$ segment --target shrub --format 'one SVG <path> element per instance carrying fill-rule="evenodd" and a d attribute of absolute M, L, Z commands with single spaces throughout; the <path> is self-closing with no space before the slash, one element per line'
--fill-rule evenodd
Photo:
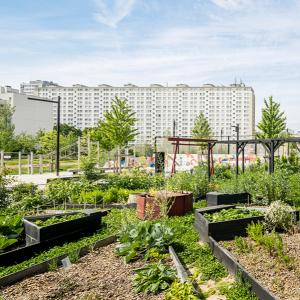
<path fill-rule="evenodd" d="M 291 214 L 292 209 L 290 206 L 280 201 L 279 201 L 272 202 L 265 215 L 266 228 L 271 231 L 278 229 L 287 231 L 288 230 L 293 226 L 294 220 L 292 213 Z"/>
<path fill-rule="evenodd" d="M 109 186 L 121 188 L 133 190 L 139 190 L 137 189 L 147 190 L 151 188 L 160 188 L 164 186 L 165 178 L 161 175 L 153 175 L 149 174 L 144 171 L 136 170 L 132 170 L 132 171 L 124 173 L 118 174 L 110 174 L 107 179 L 108 180 L 108 184 Z"/>
<path fill-rule="evenodd" d="M 11 199 L 13 202 L 17 202 L 22 200 L 24 196 L 31 196 L 36 194 L 38 187 L 38 186 L 32 183 L 22 183 L 15 186 L 14 186 L 13 190 L 11 194 Z"/>
<path fill-rule="evenodd" d="M 79 198 L 82 191 L 88 191 L 95 188 L 95 186 L 87 181 L 83 180 L 79 181 L 56 180 L 51 182 L 46 186 L 45 194 L 49 201 L 53 201 L 55 205 L 60 204 L 67 202 L 76 202 Z"/>
<path fill-rule="evenodd" d="M 83 157 L 81 160 L 81 168 L 84 174 L 84 178 L 89 181 L 91 181 L 99 179 L 103 173 L 98 169 L 96 167 L 96 162 L 93 160 L 87 157 Z"/>

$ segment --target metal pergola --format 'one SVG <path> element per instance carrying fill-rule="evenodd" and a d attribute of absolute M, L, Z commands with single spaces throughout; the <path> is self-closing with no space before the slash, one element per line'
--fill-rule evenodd
<path fill-rule="evenodd" d="M 236 175 L 239 176 L 239 156 L 242 155 L 242 171 L 244 174 L 245 168 L 245 147 L 248 145 L 255 145 L 256 148 L 258 144 L 263 145 L 267 152 L 269 157 L 269 174 L 273 173 L 275 168 L 275 153 L 283 144 L 288 143 L 295 143 L 298 150 L 300 153 L 300 147 L 296 144 L 300 142 L 300 137 L 279 138 L 273 139 L 256 139 L 234 140 L 225 140 L 199 139 L 184 137 L 169 137 L 168 139 L 174 146 L 174 154 L 171 173 L 173 175 L 176 171 L 176 154 L 179 153 L 179 146 L 203 146 L 203 144 L 207 144 L 208 154 L 208 158 L 207 162 L 208 168 L 208 176 L 209 181 L 213 172 L 213 149 L 216 144 L 224 144 L 229 146 L 232 144 L 236 146 Z"/>

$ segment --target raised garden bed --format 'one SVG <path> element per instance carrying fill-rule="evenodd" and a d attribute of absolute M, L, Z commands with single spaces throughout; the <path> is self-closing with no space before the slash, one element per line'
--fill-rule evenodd
<path fill-rule="evenodd" d="M 168 198 L 164 201 L 170 201 L 171 206 L 168 210 L 168 216 L 182 216 L 189 212 L 193 210 L 193 193 L 179 193 L 169 192 L 165 194 L 165 192 L 161 192 L 163 197 Z M 159 205 L 157 200 L 152 196 L 148 194 L 141 194 L 136 198 L 137 206 L 137 212 L 138 218 L 143 220 L 147 218 L 153 218 L 151 219 L 159 218 L 161 214 L 161 209 Z"/>
<path fill-rule="evenodd" d="M 195 225 L 196 229 L 199 233 L 201 240 L 205 242 L 209 242 L 209 236 L 213 237 L 216 241 L 223 240 L 227 240 L 234 239 L 235 236 L 245 236 L 247 227 L 249 223 L 261 221 L 264 219 L 264 215 L 257 216 L 253 216 L 245 217 L 238 219 L 234 219 L 214 222 L 207 219 L 207 214 L 212 215 L 215 213 L 221 212 L 223 210 L 231 210 L 237 207 L 234 205 L 221 205 L 219 206 L 209 207 L 195 210 Z"/>
<path fill-rule="evenodd" d="M 43 273 L 48 271 L 51 264 L 57 264 L 57 266 L 61 266 L 61 260 L 69 255 L 65 254 L 60 255 L 49 260 L 47 260 L 41 263 L 36 264 L 27 268 L 16 272 L 6 276 L 0 278 L 0 287 L 4 287 L 15 283 L 24 279 L 25 278 L 30 277 L 37 274 Z M 80 249 L 78 249 L 78 256 L 81 257 L 85 255 L 91 251 L 91 249 L 96 249 L 110 244 L 116 241 L 116 236 L 110 236 L 98 241 L 92 245 L 83 247 Z M 37 245 L 32 245 L 35 246 Z"/>
<path fill-rule="evenodd" d="M 78 237 L 84 234 L 90 234 L 94 232 L 101 227 L 101 217 L 107 215 L 107 211 L 85 210 L 82 215 L 75 219 L 67 221 L 64 219 L 62 219 L 63 222 L 57 222 L 47 226 L 43 226 L 43 223 L 48 221 L 50 219 L 54 220 L 56 219 L 59 221 L 59 218 L 64 218 L 67 216 L 71 216 L 75 214 L 74 212 L 61 214 L 56 214 L 40 216 L 30 216 L 24 218 L 24 222 L 26 238 L 26 244 L 29 245 L 57 240 L 62 238 L 71 237 Z M 39 222 L 40 225 L 35 224 Z"/>
<path fill-rule="evenodd" d="M 265 288 L 265 286 L 255 278 L 240 264 L 236 258 L 232 256 L 230 252 L 223 247 L 213 238 L 209 236 L 208 242 L 211 248 L 213 253 L 225 266 L 231 274 L 235 275 L 242 276 L 243 279 L 251 284 L 251 288 L 252 290 L 260 300 L 284 300 L 276 297 L 272 292 Z M 270 276 L 271 271 L 265 273 Z M 291 298 L 288 300 L 294 299 L 298 299 L 296 298 Z"/>
<path fill-rule="evenodd" d="M 215 192 L 210 192 L 206 194 L 207 207 L 208 206 L 213 206 L 231 204 L 246 203 L 250 203 L 251 198 L 250 194 L 246 193 L 236 193 L 232 194 Z"/>

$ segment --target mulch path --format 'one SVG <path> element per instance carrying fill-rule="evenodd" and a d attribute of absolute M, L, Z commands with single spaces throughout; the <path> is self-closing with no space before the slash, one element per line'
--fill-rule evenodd
<path fill-rule="evenodd" d="M 135 294 L 132 282 L 134 275 L 133 269 L 144 265 L 143 261 L 126 264 L 122 258 L 116 256 L 114 252 L 115 244 L 113 244 L 94 251 L 83 257 L 67 271 L 61 268 L 54 272 L 49 272 L 26 279 L 9 287 L 4 288 L 0 292 L 5 300 L 45 300 L 52 299 L 75 300 L 103 300 L 107 299 L 122 300 L 127 300 L 131 299 L 138 300 L 158 300 L 163 299 L 163 294 L 155 295 Z"/>
<path fill-rule="evenodd" d="M 284 248 L 287 254 L 294 259 L 293 268 L 290 268 L 276 258 L 271 256 L 265 248 L 253 244 L 253 250 L 248 253 L 240 253 L 238 252 L 234 241 L 226 242 L 221 242 L 222 245 L 230 251 L 245 268 L 248 271 L 266 288 L 281 300 L 300 300 L 300 233 L 292 234 L 293 235 L 283 234 L 282 236 L 284 244 Z M 252 242 L 247 238 L 248 243 Z"/>

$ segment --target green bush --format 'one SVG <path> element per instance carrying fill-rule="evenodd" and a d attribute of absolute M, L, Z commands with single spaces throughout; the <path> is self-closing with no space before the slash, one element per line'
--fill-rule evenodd
<path fill-rule="evenodd" d="M 16 202 L 21 201 L 24 197 L 25 196 L 32 196 L 36 194 L 37 192 L 38 186 L 32 183 L 22 183 L 13 187 L 13 190 L 11 194 L 11 200 L 12 202 Z"/>
<path fill-rule="evenodd" d="M 53 202 L 55 205 L 64 203 L 65 202 L 77 202 L 79 198 L 81 193 L 84 191 L 88 191 L 92 189 L 95 189 L 95 185 L 92 184 L 87 181 L 83 180 L 77 181 L 59 180 L 56 180 L 47 184 L 45 191 L 45 194 L 49 201 Z"/>
<path fill-rule="evenodd" d="M 271 231 L 276 230 L 283 230 L 287 231 L 292 227 L 295 222 L 295 218 L 293 216 L 291 212 L 292 211 L 292 207 L 280 201 L 274 201 L 269 207 L 266 212 L 265 217 L 266 228 Z"/>
<path fill-rule="evenodd" d="M 194 199 L 198 199 L 205 198 L 207 191 L 208 193 L 211 189 L 208 181 L 207 172 L 203 167 L 200 166 L 193 169 L 193 173 L 185 172 L 177 172 L 171 177 L 167 180 L 166 185 L 168 190 L 177 191 L 179 192 L 186 191 L 192 192 Z"/>
<path fill-rule="evenodd" d="M 136 170 L 132 170 L 132 171 L 119 174 L 111 174 L 107 177 L 108 185 L 112 187 L 122 188 L 132 190 L 137 190 L 141 189 L 144 190 L 148 190 L 151 188 L 156 188 L 158 189 L 164 186 L 165 178 L 161 175 L 153 175 L 149 174 L 144 171 Z"/>

